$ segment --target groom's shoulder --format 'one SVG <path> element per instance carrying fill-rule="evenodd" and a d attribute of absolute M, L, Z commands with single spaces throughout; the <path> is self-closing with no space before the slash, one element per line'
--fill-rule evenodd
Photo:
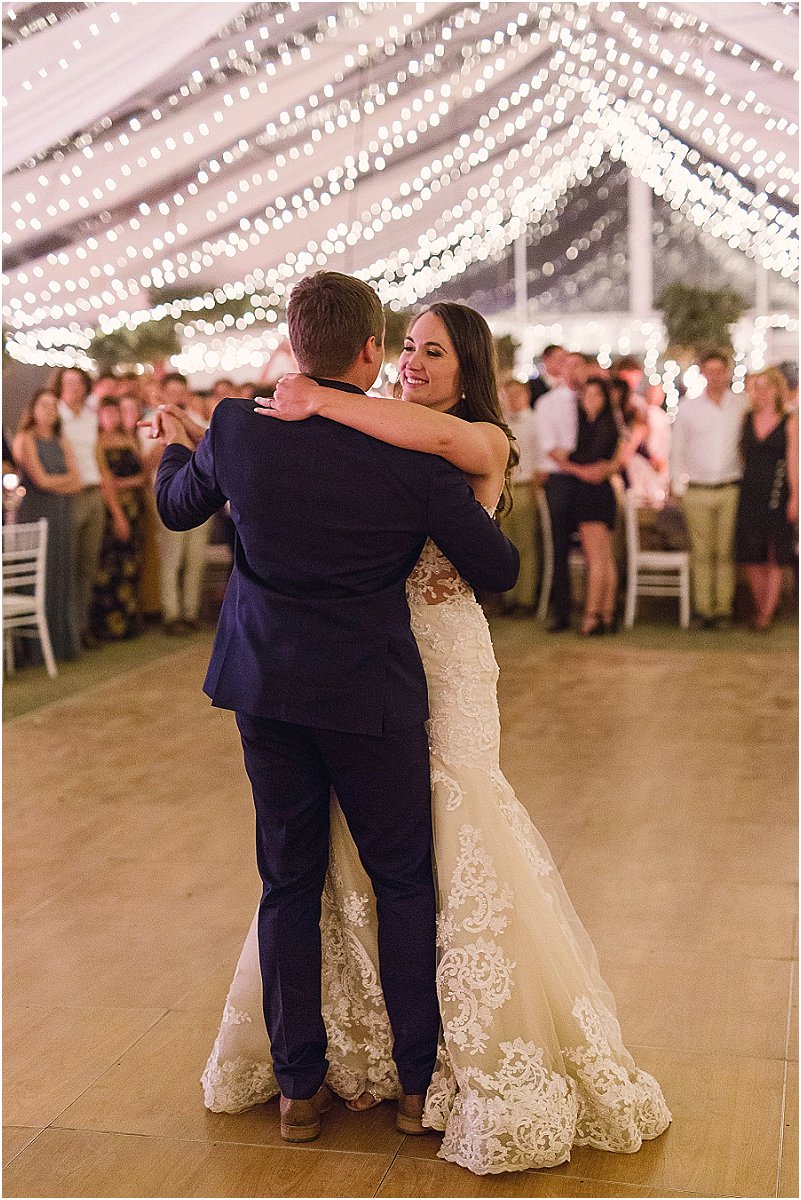
<path fill-rule="evenodd" d="M 259 418 L 254 409 L 254 401 L 236 397 L 225 397 L 217 403 L 211 415 L 210 426 L 219 426 L 230 421 L 240 421 L 252 419 L 255 427 L 258 419 L 265 420 L 267 418 Z"/>

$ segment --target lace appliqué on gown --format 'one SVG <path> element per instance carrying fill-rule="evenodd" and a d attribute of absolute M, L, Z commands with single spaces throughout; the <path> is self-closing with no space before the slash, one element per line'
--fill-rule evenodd
<path fill-rule="evenodd" d="M 437 1063 L 426 1100 L 424 1123 L 445 1133 L 438 1155 L 480 1174 L 553 1166 L 568 1160 L 573 1145 L 630 1153 L 663 1131 L 672 1119 L 657 1081 L 636 1067 L 623 1043 L 611 995 L 600 974 L 594 949 L 572 906 L 547 847 L 499 768 L 500 725 L 496 697 L 497 668 L 486 621 L 471 591 L 436 548 L 428 542 L 407 586 L 412 625 L 426 672 L 431 714 L 429 724 L 435 853 L 439 898 L 437 983 L 444 1026 Z M 329 1035 L 330 1084 L 348 1099 L 367 1088 L 379 1097 L 398 1094 L 397 1078 L 390 1054 L 392 1039 L 379 982 L 374 898 L 343 818 L 336 805 L 332 807 L 331 863 L 323 907 L 324 1014 Z M 224 1023 L 204 1079 L 206 1097 L 224 1085 L 226 1098 L 263 1097 L 271 1074 L 254 943 L 246 964 L 247 942 L 229 996 L 229 1011 L 250 1014 L 254 1020 Z M 261 1033 L 263 1079 L 255 1079 L 251 1047 L 255 1031 Z M 252 999 L 254 977 L 260 994 L 257 1006 Z M 239 1070 L 249 1078 L 233 1086 Z"/>

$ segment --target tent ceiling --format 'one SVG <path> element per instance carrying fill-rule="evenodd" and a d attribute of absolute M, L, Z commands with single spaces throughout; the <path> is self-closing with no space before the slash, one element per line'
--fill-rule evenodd
<path fill-rule="evenodd" d="M 458 3 L 109 3 L 12 5 L 4 11 L 5 320 L 32 358 L 86 344 L 86 329 L 160 314 L 164 289 L 186 297 L 168 311 L 192 315 L 192 297 L 253 294 L 252 323 L 273 319 L 294 279 L 319 266 L 356 272 L 375 282 L 386 302 L 404 308 L 443 288 L 457 293 L 464 282 L 496 308 L 484 283 L 525 226 L 531 231 L 530 269 L 536 276 L 541 227 L 557 224 L 567 248 L 607 220 L 595 245 L 615 267 L 617 292 L 627 271 L 610 239 L 621 234 L 620 204 L 610 191 L 608 213 L 569 202 L 601 166 L 616 160 L 646 180 L 660 197 L 664 219 L 680 214 L 726 255 L 748 255 L 779 280 L 797 278 L 797 4 L 778 4 Z M 559 263 L 560 280 L 582 286 L 587 254 Z"/>

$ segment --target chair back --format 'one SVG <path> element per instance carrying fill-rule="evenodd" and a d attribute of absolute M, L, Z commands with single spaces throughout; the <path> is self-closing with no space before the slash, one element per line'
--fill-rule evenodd
<path fill-rule="evenodd" d="M 23 589 L 33 589 L 36 595 L 43 594 L 45 583 L 45 571 L 48 529 L 48 522 L 45 517 L 31 523 L 6 525 L 2 527 L 2 546 L 3 592 L 16 592 Z"/>
<path fill-rule="evenodd" d="M 627 489 L 624 498 L 625 533 L 627 560 L 631 570 L 635 565 L 640 552 L 640 543 L 636 497 L 631 489 Z"/>

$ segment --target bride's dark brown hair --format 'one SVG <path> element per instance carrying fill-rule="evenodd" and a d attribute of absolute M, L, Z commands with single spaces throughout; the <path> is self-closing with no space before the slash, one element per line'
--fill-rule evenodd
<path fill-rule="evenodd" d="M 504 488 L 496 510 L 498 514 L 511 509 L 510 475 L 520 459 L 516 441 L 502 414 L 497 387 L 498 364 L 494 340 L 485 319 L 477 312 L 468 306 L 453 302 L 436 302 L 415 317 L 411 327 L 426 312 L 434 314 L 443 321 L 456 352 L 458 363 L 460 400 L 448 412 L 470 422 L 488 422 L 499 426 L 507 436 L 510 446 L 509 457 L 505 473 Z"/>

